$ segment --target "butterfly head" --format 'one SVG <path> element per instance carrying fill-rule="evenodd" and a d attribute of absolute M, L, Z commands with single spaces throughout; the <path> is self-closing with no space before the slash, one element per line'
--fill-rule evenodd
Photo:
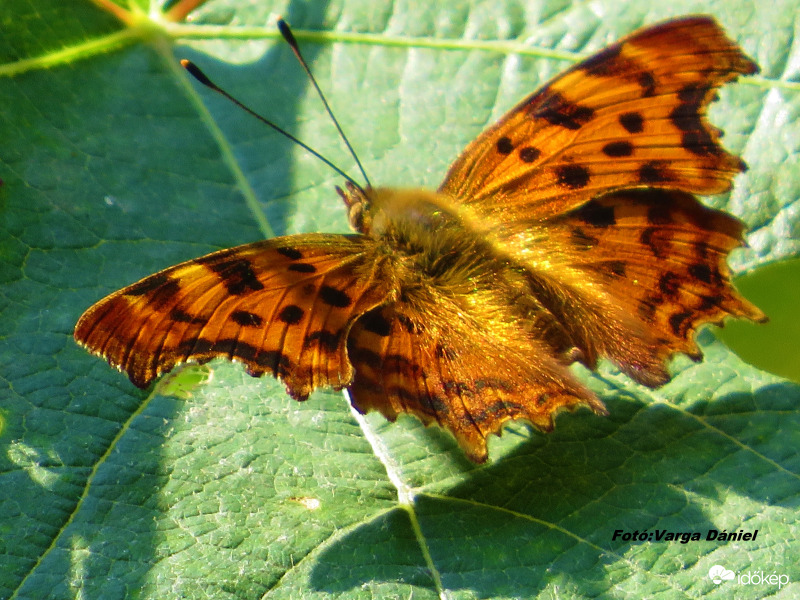
<path fill-rule="evenodd" d="M 358 187 L 348 181 L 344 189 L 337 187 L 337 191 L 348 209 L 348 216 L 351 227 L 360 233 L 377 238 L 390 236 L 396 229 L 426 231 L 439 230 L 460 221 L 460 213 L 446 197 L 436 192 L 420 189 Z"/>
<path fill-rule="evenodd" d="M 342 199 L 348 211 L 348 219 L 351 226 L 354 230 L 368 235 L 370 228 L 369 216 L 371 203 L 369 199 L 373 191 L 371 187 L 362 188 L 347 180 L 344 188 L 337 186 L 336 191 Z"/>

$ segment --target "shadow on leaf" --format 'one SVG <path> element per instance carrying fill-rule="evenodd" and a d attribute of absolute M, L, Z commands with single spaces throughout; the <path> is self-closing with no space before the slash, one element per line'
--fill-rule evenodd
<path fill-rule="evenodd" d="M 730 496 L 744 496 L 762 505 L 795 504 L 800 485 L 784 460 L 797 454 L 799 387 L 789 383 L 778 383 L 749 394 L 738 393 L 710 402 L 698 402 L 688 410 L 662 404 L 647 406 L 622 400 L 609 400 L 610 419 L 599 419 L 583 411 L 560 421 L 555 433 L 534 438 L 493 464 L 475 470 L 460 486 L 432 493 L 435 483 L 419 490 L 413 507 L 434 565 L 445 590 L 469 590 L 479 597 L 531 597 L 551 586 L 591 597 L 608 594 L 625 580 L 635 578 L 642 594 L 679 590 L 675 572 L 699 562 L 712 551 L 716 560 L 734 560 L 736 552 L 751 552 L 779 540 L 769 540 L 771 526 L 760 510 L 747 515 L 731 513 Z M 428 571 L 421 553 L 413 551 L 414 533 L 403 509 L 398 509 L 355 528 L 324 551 L 312 570 L 311 581 L 316 589 L 336 593 L 359 587 L 370 581 L 420 585 L 420 570 Z M 703 541 L 624 541 L 614 532 L 698 532 Z M 761 530 L 758 542 L 705 542 L 707 531 Z"/>

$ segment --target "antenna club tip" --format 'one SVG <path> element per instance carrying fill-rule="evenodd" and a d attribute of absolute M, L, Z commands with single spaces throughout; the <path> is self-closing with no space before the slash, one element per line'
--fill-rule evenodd
<path fill-rule="evenodd" d="M 197 81 L 206 86 L 213 89 L 217 89 L 217 86 L 193 63 L 187 59 L 181 59 L 180 63 Z"/>
<path fill-rule="evenodd" d="M 277 20 L 277 26 L 283 38 L 293 47 L 297 48 L 297 43 L 295 38 L 287 22 L 281 17 Z"/>

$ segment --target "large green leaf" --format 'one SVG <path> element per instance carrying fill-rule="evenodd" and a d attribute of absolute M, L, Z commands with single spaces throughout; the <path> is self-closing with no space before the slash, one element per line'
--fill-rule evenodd
<path fill-rule="evenodd" d="M 271 13 L 281 13 L 293 24 L 316 74 L 375 183 L 435 186 L 460 148 L 520 98 L 579 58 L 643 24 L 691 12 L 712 12 L 762 68 L 762 74 L 726 88 L 712 113 L 730 149 L 743 154 L 750 167 L 729 197 L 707 200 L 738 215 L 752 227 L 751 248 L 733 258 L 739 272 L 800 254 L 798 145 L 800 140 L 797 32 L 800 28 L 795 1 L 646 3 L 541 1 L 413 3 L 350 0 L 334 3 L 208 2 L 191 26 L 135 19 L 123 24 L 90 2 L 4 0 L 0 8 L 0 396 L 0 596 L 19 598 L 233 598 L 338 596 L 371 598 L 788 597 L 798 596 L 799 387 L 743 363 L 705 330 L 700 337 L 706 362 L 675 361 L 673 383 L 651 392 L 604 366 L 600 375 L 581 374 L 610 407 L 608 419 L 582 412 L 560 416 L 555 433 L 543 436 L 517 424 L 490 445 L 492 461 L 482 467 L 469 464 L 448 435 L 408 419 L 356 418 L 341 395 L 320 392 L 303 404 L 292 402 L 274 380 L 248 378 L 237 365 L 214 363 L 212 381 L 175 396 L 144 392 L 73 344 L 71 330 L 84 308 L 113 290 L 181 260 L 274 234 L 346 230 L 346 216 L 332 188 L 341 179 L 308 155 L 191 81 L 176 64 L 188 56 L 231 91 L 288 128 L 352 173 L 353 165 L 287 47 L 277 40 Z M 705 532 L 758 530 L 757 540 L 672 542 L 613 539 L 615 531 Z M 707 571 L 716 564 L 738 573 L 785 574 L 792 583 L 712 582 Z"/>

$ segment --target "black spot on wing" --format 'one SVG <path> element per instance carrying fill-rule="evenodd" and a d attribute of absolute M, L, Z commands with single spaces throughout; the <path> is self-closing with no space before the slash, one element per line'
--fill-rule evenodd
<path fill-rule="evenodd" d="M 544 119 L 553 125 L 572 130 L 580 129 L 594 117 L 594 110 L 589 107 L 570 102 L 560 94 L 550 92 L 549 87 L 534 96 L 530 110 L 531 117 Z M 542 96 L 544 101 L 536 105 Z"/>
<path fill-rule="evenodd" d="M 294 305 L 287 305 L 281 309 L 277 316 L 280 321 L 286 324 L 293 325 L 299 323 L 302 319 L 304 315 L 304 310 L 298 306 Z"/>
<path fill-rule="evenodd" d="M 711 296 L 705 295 L 700 297 L 700 300 L 696 308 L 696 310 L 702 313 L 706 313 L 712 309 L 719 308 L 725 300 L 725 297 L 721 295 L 713 295 Z"/>
<path fill-rule="evenodd" d="M 248 311 L 238 310 L 232 312 L 230 317 L 232 321 L 243 327 L 260 327 L 263 323 L 263 319 L 258 315 Z"/>
<path fill-rule="evenodd" d="M 707 86 L 701 86 L 694 84 L 689 84 L 678 91 L 678 98 L 680 102 L 669 114 L 670 121 L 682 132 L 682 139 L 681 144 L 684 149 L 696 155 L 702 156 L 722 154 L 722 149 L 718 146 L 701 120 L 703 105 L 707 100 L 711 88 Z"/>
<path fill-rule="evenodd" d="M 674 176 L 663 161 L 654 160 L 646 163 L 639 167 L 638 174 L 639 183 L 648 184 L 664 183 L 674 180 Z"/>
<path fill-rule="evenodd" d="M 380 309 L 376 309 L 367 312 L 359 319 L 358 324 L 365 330 L 382 337 L 388 337 L 391 333 L 391 322 L 384 317 Z"/>
<path fill-rule="evenodd" d="M 514 148 L 510 138 L 504 136 L 500 138 L 497 142 L 496 147 L 498 152 L 503 155 L 510 155 Z"/>
<path fill-rule="evenodd" d="M 263 289 L 263 285 L 258 279 L 254 271 L 251 262 L 244 258 L 234 258 L 216 263 L 216 256 L 210 259 L 198 259 L 194 262 L 205 266 L 217 275 L 230 294 L 235 295 L 242 295 Z"/>
<path fill-rule="evenodd" d="M 594 201 L 590 201 L 575 211 L 575 215 L 582 221 L 594 227 L 608 227 L 616 224 L 615 212 L 613 206 L 606 206 Z"/>
<path fill-rule="evenodd" d="M 168 283 L 168 282 L 177 284 L 175 280 L 170 280 L 169 276 L 164 273 L 157 273 L 138 282 L 129 287 L 125 292 L 125 295 L 138 296 L 143 295 Z"/>
<path fill-rule="evenodd" d="M 554 170 L 559 184 L 574 190 L 583 188 L 588 185 L 590 178 L 590 174 L 587 168 L 577 164 L 568 164 L 559 166 Z"/>
<path fill-rule="evenodd" d="M 347 308 L 352 302 L 352 300 L 348 294 L 336 288 L 324 284 L 319 291 L 319 297 L 324 303 L 337 308 Z"/>
<path fill-rule="evenodd" d="M 642 66 L 639 62 L 621 57 L 622 45 L 617 44 L 599 52 L 577 66 L 589 75 L 611 77 L 620 77 L 635 81 L 642 90 L 642 97 L 650 97 L 654 95 L 656 87 L 656 81 L 654 76 L 650 71 L 641 70 Z"/>
<path fill-rule="evenodd" d="M 702 263 L 698 263 L 690 265 L 689 272 L 692 277 L 704 283 L 710 284 L 719 278 L 719 274 L 712 270 L 708 264 Z"/>
<path fill-rule="evenodd" d="M 682 131 L 690 131 L 702 129 L 702 124 L 700 120 L 700 113 L 704 96 L 709 88 L 701 88 L 693 84 L 681 89 L 678 93 L 678 98 L 680 101 L 672 110 L 669 116 L 671 121 L 676 127 Z"/>
<path fill-rule="evenodd" d="M 210 353 L 214 345 L 213 342 L 204 338 L 192 337 L 181 340 L 181 341 L 176 348 L 175 352 L 183 358 L 184 360 L 196 355 L 206 355 Z"/>
<path fill-rule="evenodd" d="M 538 159 L 542 152 L 538 149 L 530 146 L 528 147 L 523 147 L 519 152 L 520 159 L 524 162 L 531 163 Z"/>
<path fill-rule="evenodd" d="M 633 145 L 627 141 L 616 141 L 614 142 L 610 142 L 604 145 L 602 149 L 603 153 L 607 156 L 616 158 L 617 157 L 625 157 L 633 155 Z"/>
<path fill-rule="evenodd" d="M 643 131 L 644 120 L 641 114 L 637 112 L 628 112 L 619 116 L 619 121 L 623 128 L 630 133 L 639 133 Z"/>
<path fill-rule="evenodd" d="M 701 105 L 711 89 L 711 86 L 703 86 L 695 84 L 689 84 L 678 90 L 678 99 L 683 103 L 694 107 L 694 112 L 699 112 Z"/>
<path fill-rule="evenodd" d="M 432 394 L 428 393 L 425 398 L 433 414 L 438 420 L 450 412 L 450 407 L 447 400 L 438 394 Z"/>
<path fill-rule="evenodd" d="M 321 348 L 327 351 L 332 352 L 338 348 L 341 332 L 334 333 L 327 330 L 319 330 L 308 335 L 304 341 L 304 346 L 310 346 L 316 344 Z"/>
<path fill-rule="evenodd" d="M 481 406 L 482 410 L 477 410 L 470 412 L 470 419 L 475 422 L 480 424 L 506 414 L 517 415 L 526 413 L 525 409 L 523 405 L 512 401 L 504 400 L 497 400 L 483 406 Z"/>
<path fill-rule="evenodd" d="M 693 313 L 689 311 L 683 311 L 685 312 L 676 313 L 670 316 L 669 320 L 668 320 L 670 327 L 675 335 L 679 337 L 685 337 L 691 324 L 691 320 Z"/>
<path fill-rule="evenodd" d="M 578 68 L 591 75 L 600 76 L 606 76 L 615 74 L 619 72 L 619 66 L 617 61 L 621 52 L 621 47 L 619 44 L 606 48 L 586 59 L 578 65 Z"/>
<path fill-rule="evenodd" d="M 680 288 L 680 277 L 674 272 L 667 271 L 661 275 L 658 284 L 659 291 L 665 296 L 669 298 L 673 298 L 677 295 Z"/>
<path fill-rule="evenodd" d="M 654 75 L 650 72 L 645 71 L 637 74 L 637 83 L 642 89 L 642 93 L 643 97 L 651 97 L 655 94 L 656 83 Z"/>
<path fill-rule="evenodd" d="M 317 270 L 315 266 L 311 264 L 305 263 L 293 263 L 288 266 L 288 270 L 290 271 L 304 273 L 315 273 Z"/>
<path fill-rule="evenodd" d="M 276 249 L 278 253 L 292 260 L 298 260 L 303 258 L 302 253 L 298 250 L 294 248 L 288 247 L 281 247 Z"/>

